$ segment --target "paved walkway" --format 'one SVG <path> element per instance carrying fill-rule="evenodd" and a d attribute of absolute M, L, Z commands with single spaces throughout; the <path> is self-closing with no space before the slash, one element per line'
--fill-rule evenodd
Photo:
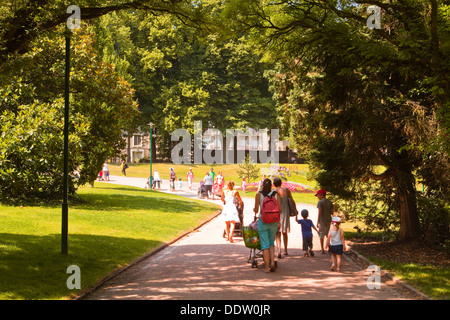
<path fill-rule="evenodd" d="M 340 273 L 330 271 L 330 254 L 321 254 L 318 236 L 314 234 L 315 257 L 303 257 L 301 234 L 300 226 L 292 218 L 289 236 L 288 255 L 280 258 L 275 272 L 265 273 L 262 264 L 262 258 L 257 259 L 261 268 L 252 268 L 247 261 L 251 249 L 246 248 L 241 237 L 235 237 L 235 243 L 229 243 L 222 237 L 224 225 L 219 216 L 192 233 L 157 253 L 129 268 L 104 284 L 85 298 L 93 300 L 104 299 L 110 300 L 114 299 L 181 300 L 255 300 L 342 299 L 411 299 L 387 285 L 382 284 L 380 289 L 368 290 L 367 285 L 368 274 L 349 261 L 343 258 Z M 111 183 L 141 187 L 145 186 L 146 179 L 111 176 Z M 244 224 L 248 225 L 253 219 L 254 198 L 244 198 Z M 298 204 L 298 210 L 307 208 L 314 223 L 317 219 L 317 210 L 315 206 Z M 194 198 L 197 197 L 197 188 L 191 191 L 184 189 L 172 193 Z M 164 180 L 162 192 L 167 192 L 168 182 Z M 208 200 L 220 204 L 220 200 Z"/>

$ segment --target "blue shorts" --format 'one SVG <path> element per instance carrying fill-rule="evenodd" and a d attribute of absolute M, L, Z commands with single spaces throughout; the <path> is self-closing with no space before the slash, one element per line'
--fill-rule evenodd
<path fill-rule="evenodd" d="M 257 226 L 261 245 L 261 250 L 268 249 L 269 249 L 270 246 L 274 246 L 275 238 L 278 228 L 278 222 L 272 223 L 263 223 L 261 218 L 259 218 L 257 222 Z"/>
<path fill-rule="evenodd" d="M 343 253 L 343 246 L 342 244 L 340 245 L 330 245 L 330 252 L 337 255 L 342 255 Z"/>

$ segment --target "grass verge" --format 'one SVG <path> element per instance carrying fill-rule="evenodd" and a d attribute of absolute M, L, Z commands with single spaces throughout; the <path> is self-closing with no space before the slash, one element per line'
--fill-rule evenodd
<path fill-rule="evenodd" d="M 449 252 L 430 247 L 424 244 L 423 241 L 413 241 L 403 242 L 392 240 L 385 240 L 385 232 L 381 232 L 365 233 L 359 234 L 355 232 L 346 232 L 345 236 L 350 242 L 352 248 L 364 256 L 382 269 L 387 271 L 424 294 L 433 299 L 450 300 L 450 271 Z"/>

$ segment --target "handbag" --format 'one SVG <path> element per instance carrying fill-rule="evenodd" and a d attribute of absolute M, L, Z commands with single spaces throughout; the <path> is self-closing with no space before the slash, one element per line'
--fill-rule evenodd
<path fill-rule="evenodd" d="M 296 216 L 298 215 L 298 211 L 296 207 L 296 205 L 293 199 L 291 193 L 290 195 L 290 191 L 288 197 L 288 203 L 289 213 L 290 217 Z"/>

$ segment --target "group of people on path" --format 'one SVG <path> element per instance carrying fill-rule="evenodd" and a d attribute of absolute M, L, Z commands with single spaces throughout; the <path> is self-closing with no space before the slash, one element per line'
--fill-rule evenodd
<path fill-rule="evenodd" d="M 283 188 L 281 178 L 275 177 L 272 181 L 263 174 L 255 198 L 255 204 L 253 210 L 264 260 L 266 273 L 275 271 L 275 244 L 277 248 L 277 258 L 282 258 L 282 248 L 281 243 L 283 241 L 284 255 L 288 255 L 288 234 L 290 230 L 290 214 L 289 202 L 291 201 L 295 208 L 295 202 L 289 189 Z M 309 213 L 305 208 L 300 212 L 302 219 L 298 219 L 298 211 L 294 221 L 301 225 L 302 235 L 302 247 L 305 257 L 314 256 L 312 249 L 313 229 L 319 234 L 322 255 L 329 249 L 332 256 L 332 271 L 340 271 L 341 257 L 346 247 L 342 228 L 340 228 L 341 219 L 333 216 L 333 205 L 330 200 L 326 198 L 326 191 L 321 189 L 315 195 L 318 199 L 318 215 L 316 227 L 309 218 Z M 203 180 L 206 190 L 207 198 L 220 194 L 220 198 L 224 205 L 222 210 L 221 217 L 225 224 L 225 239 L 233 244 L 233 235 L 236 223 L 240 222 L 239 210 L 243 211 L 243 201 L 238 191 L 234 189 L 235 183 L 230 179 L 225 189 L 225 179 L 220 171 L 217 176 L 212 167 L 205 175 Z M 280 212 L 279 221 L 272 223 L 265 223 L 261 217 L 263 202 L 266 197 L 275 197 Z M 157 169 L 155 169 L 152 178 L 152 188 L 160 190 L 162 180 Z M 176 173 L 171 166 L 169 174 L 170 191 L 175 191 Z M 194 174 L 190 167 L 186 176 L 189 190 L 193 188 Z M 98 178 L 108 180 L 109 172 L 106 162 Z M 121 166 L 122 174 L 126 176 L 125 169 L 128 167 L 124 161 Z M 182 189 L 182 180 L 181 177 L 178 181 L 178 190 Z M 242 185 L 245 191 L 245 180 Z M 150 179 L 146 182 L 149 187 Z"/>
<path fill-rule="evenodd" d="M 210 171 L 206 172 L 206 173 L 202 181 L 203 181 L 206 191 L 206 195 L 208 200 L 210 197 L 214 200 L 214 196 L 217 195 L 221 195 L 225 185 L 225 179 L 221 171 L 218 172 L 217 177 L 216 174 L 213 168 L 211 168 Z"/>
<path fill-rule="evenodd" d="M 208 200 L 211 196 L 213 200 L 215 194 L 220 194 L 225 184 L 225 179 L 220 171 L 217 176 L 212 167 L 206 174 L 203 180 L 202 180 L 205 185 L 207 192 L 207 196 Z M 173 167 L 169 167 L 169 189 L 172 191 L 181 190 L 183 185 L 182 178 L 178 178 L 175 171 Z M 155 169 L 151 178 L 152 182 L 152 189 L 160 190 L 161 186 L 162 180 L 159 173 L 157 169 Z M 190 168 L 186 174 L 186 178 L 188 185 L 188 189 L 191 190 L 193 189 L 194 175 L 192 168 Z M 150 179 L 147 179 L 147 187 L 149 187 Z"/>
<path fill-rule="evenodd" d="M 105 162 L 102 167 L 102 169 L 98 174 L 97 180 L 100 181 L 110 181 L 109 172 L 108 166 L 106 162 Z"/>
<path fill-rule="evenodd" d="M 275 272 L 276 262 L 275 244 L 278 249 L 277 257 L 281 259 L 282 249 L 281 243 L 283 239 L 284 249 L 284 255 L 288 255 L 288 234 L 290 231 L 290 216 L 289 201 L 292 201 L 295 207 L 295 202 L 289 189 L 281 187 L 282 181 L 279 177 L 274 178 L 272 188 L 272 181 L 264 176 L 255 198 L 254 213 L 265 266 L 265 272 Z M 322 255 L 329 249 L 331 253 L 332 259 L 331 271 L 340 271 L 341 259 L 343 252 L 346 248 L 342 228 L 340 228 L 341 219 L 338 217 L 333 217 L 333 205 L 330 200 L 326 198 L 326 190 L 319 190 L 315 195 L 319 198 L 317 206 L 318 210 L 317 228 L 309 218 L 309 213 L 305 208 L 301 212 L 302 219 L 299 219 L 298 214 L 295 217 L 296 222 L 301 225 L 304 257 L 314 256 L 312 249 L 313 237 L 312 228 L 319 234 Z M 228 187 L 222 194 L 222 200 L 224 204 L 222 212 L 222 218 L 226 225 L 226 235 L 228 241 L 233 242 L 232 237 L 235 223 L 239 221 L 236 205 L 243 203 L 238 191 L 234 190 L 234 183 L 230 180 L 227 185 Z M 262 218 L 262 208 L 265 197 L 273 197 L 276 199 L 280 213 L 279 221 L 271 223 L 264 222 Z"/>

